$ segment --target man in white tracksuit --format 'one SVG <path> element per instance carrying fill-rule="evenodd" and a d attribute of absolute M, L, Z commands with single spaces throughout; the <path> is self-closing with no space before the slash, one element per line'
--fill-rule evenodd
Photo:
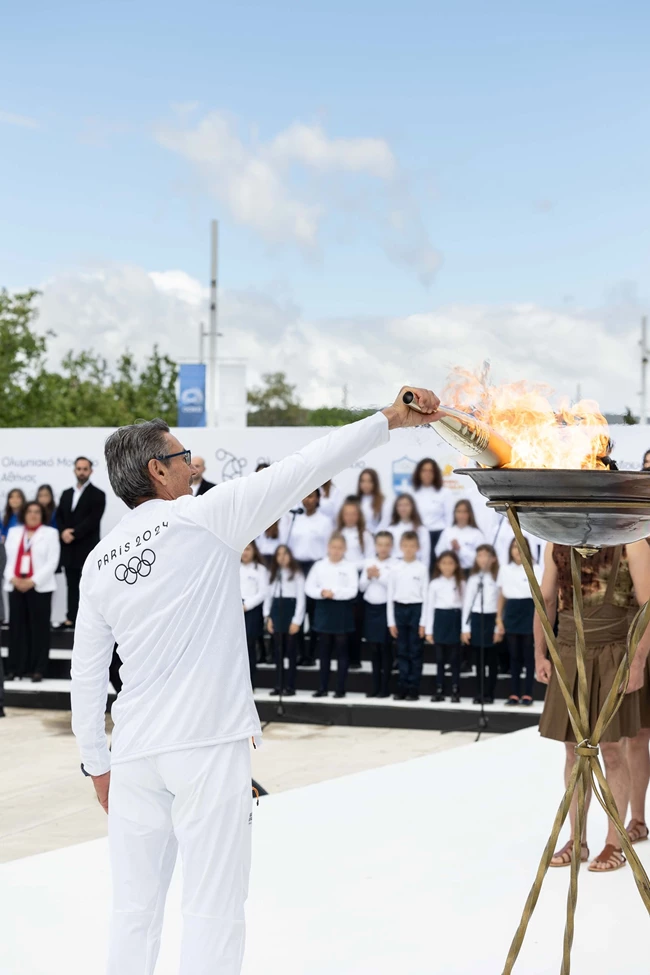
<path fill-rule="evenodd" d="M 80 608 L 76 626 L 72 670 L 73 729 L 80 746 L 83 772 L 92 777 L 99 801 L 109 814 L 109 843 L 113 882 L 113 905 L 108 966 L 108 975 L 152 975 L 157 960 L 166 894 L 179 848 L 183 863 L 183 932 L 180 975 L 238 975 L 242 967 L 245 931 L 244 912 L 250 864 L 252 807 L 250 740 L 261 733 L 252 693 L 239 582 L 240 552 L 254 538 L 279 519 L 295 497 L 303 497 L 389 438 L 389 429 L 426 423 L 437 418 L 438 398 L 430 391 L 414 390 L 423 414 L 414 413 L 402 403 L 402 390 L 393 407 L 328 434 L 297 453 L 254 475 L 228 481 L 199 496 L 191 494 L 190 455 L 160 419 L 119 429 L 106 441 L 105 456 L 112 489 L 132 509 L 88 557 L 82 578 Z M 113 644 L 118 643 L 123 687 L 113 710 L 114 728 L 111 753 L 107 745 L 104 716 Z"/>

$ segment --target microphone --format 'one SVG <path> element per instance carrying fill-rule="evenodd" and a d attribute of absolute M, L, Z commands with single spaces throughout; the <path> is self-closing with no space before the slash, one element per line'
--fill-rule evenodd
<path fill-rule="evenodd" d="M 298 515 L 303 514 L 305 509 L 302 507 L 298 507 L 293 509 L 292 510 L 291 508 L 289 513 L 293 515 Z"/>

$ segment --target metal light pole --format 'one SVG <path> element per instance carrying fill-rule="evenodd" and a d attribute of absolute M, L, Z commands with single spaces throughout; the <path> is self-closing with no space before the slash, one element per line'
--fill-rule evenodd
<path fill-rule="evenodd" d="M 211 264 L 210 287 L 210 312 L 208 336 L 208 399 L 207 420 L 208 426 L 217 426 L 217 403 L 218 387 L 217 364 L 217 280 L 218 258 L 218 220 L 211 220 Z"/>
<path fill-rule="evenodd" d="M 640 343 L 641 349 L 641 380 L 640 403 L 640 424 L 647 425 L 647 371 L 648 359 L 647 336 L 647 317 L 643 315 L 641 325 L 641 339 Z"/>

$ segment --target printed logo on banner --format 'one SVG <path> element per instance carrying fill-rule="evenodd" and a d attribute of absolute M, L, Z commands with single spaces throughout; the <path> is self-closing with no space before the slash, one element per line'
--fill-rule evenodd
<path fill-rule="evenodd" d="M 198 387 L 194 387 L 183 390 L 180 396 L 181 405 L 189 412 L 201 412 L 203 408 L 205 398 L 203 390 Z"/>
<path fill-rule="evenodd" d="M 241 477 L 248 462 L 245 458 L 238 458 L 230 452 L 220 447 L 215 454 L 215 459 L 223 464 L 221 475 L 221 481 L 225 481 Z"/>
<path fill-rule="evenodd" d="M 418 462 L 405 456 L 392 462 L 392 481 L 394 494 L 409 493 L 412 489 L 411 479 Z"/>

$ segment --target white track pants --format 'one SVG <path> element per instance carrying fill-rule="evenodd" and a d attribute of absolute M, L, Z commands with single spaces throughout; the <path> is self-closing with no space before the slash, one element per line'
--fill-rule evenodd
<path fill-rule="evenodd" d="M 109 800 L 109 840 L 113 885 L 113 906 L 107 975 L 153 975 L 159 949 L 165 899 L 179 849 L 183 867 L 183 928 L 180 975 L 239 975 L 244 952 L 245 930 L 244 906 L 248 891 L 251 844 L 252 798 L 249 739 L 226 744 L 176 751 L 116 765 L 112 770 Z"/>

